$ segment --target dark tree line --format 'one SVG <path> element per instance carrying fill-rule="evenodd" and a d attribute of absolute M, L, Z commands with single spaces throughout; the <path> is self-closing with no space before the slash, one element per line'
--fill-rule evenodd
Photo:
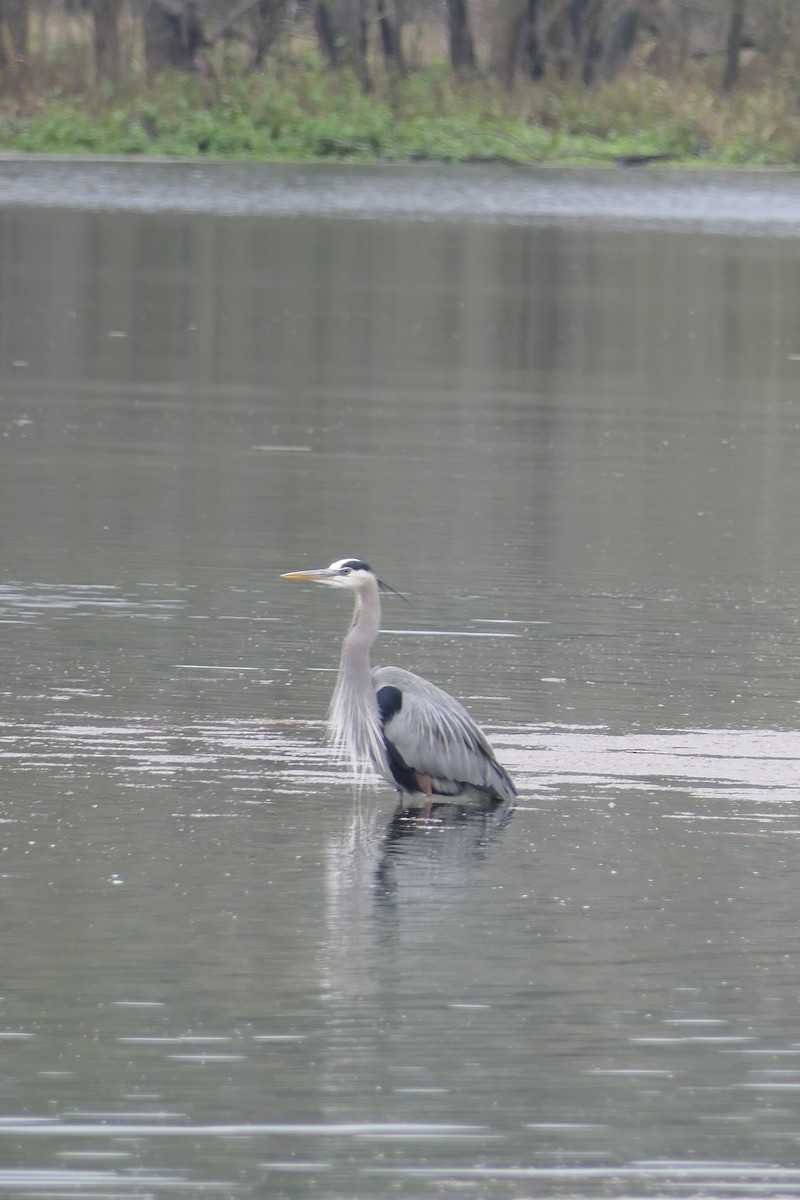
<path fill-rule="evenodd" d="M 681 71 L 690 57 L 717 57 L 721 90 L 732 89 L 738 78 L 743 47 L 759 47 L 774 65 L 800 38 L 800 0 L 0 0 L 0 71 L 9 79 L 29 61 L 33 17 L 40 25 L 66 11 L 84 21 L 91 37 L 96 78 L 116 82 L 130 67 L 130 29 L 135 29 L 147 71 L 154 74 L 166 68 L 206 70 L 210 51 L 223 40 L 234 40 L 242 48 L 247 70 L 263 69 L 272 51 L 300 28 L 313 32 L 323 59 L 331 71 L 350 69 L 368 91 L 378 70 L 400 78 L 410 70 L 406 43 L 410 28 L 436 27 L 444 37 L 453 71 L 465 77 L 487 73 L 509 88 L 520 79 L 560 78 L 586 85 L 614 76 L 638 47 L 661 70 Z"/>

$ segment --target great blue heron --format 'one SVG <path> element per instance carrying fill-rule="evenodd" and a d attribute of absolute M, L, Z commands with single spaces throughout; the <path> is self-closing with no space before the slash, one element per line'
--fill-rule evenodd
<path fill-rule="evenodd" d="M 418 675 L 398 667 L 370 667 L 370 649 L 379 632 L 381 612 L 380 591 L 387 590 L 367 564 L 356 558 L 339 560 L 326 568 L 285 573 L 283 579 L 321 583 L 353 591 L 355 599 L 354 617 L 343 643 L 337 680 L 329 711 L 329 728 L 335 748 L 348 760 L 359 779 L 372 769 L 397 789 L 401 805 L 404 795 L 423 797 L 422 816 L 430 815 L 434 797 L 463 798 L 484 802 L 513 801 L 516 795 L 514 783 L 498 761 L 487 738 L 458 700 Z"/>

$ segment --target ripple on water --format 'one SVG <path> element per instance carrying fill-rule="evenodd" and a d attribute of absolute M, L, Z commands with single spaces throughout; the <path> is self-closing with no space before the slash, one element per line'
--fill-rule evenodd
<path fill-rule="evenodd" d="M 790 813 L 780 807 L 795 800 L 800 782 L 800 732 L 793 730 L 735 729 L 707 729 L 666 730 L 653 733 L 612 733 L 605 729 L 543 726 L 493 734 L 493 740 L 504 749 L 507 765 L 537 793 L 546 793 L 568 786 L 578 786 L 586 793 L 648 789 L 652 793 L 678 790 L 701 802 L 697 809 L 675 816 L 696 819 L 700 816 L 713 819 L 723 815 L 717 804 L 722 800 L 726 817 L 730 815 L 731 804 L 753 803 L 758 811 L 748 814 L 737 813 L 739 819 L 769 820 L 778 816 L 788 818 Z"/>
<path fill-rule="evenodd" d="M 33 582 L 17 583 L 0 583 L 0 621 L 35 623 L 48 614 L 68 612 L 72 615 L 88 614 L 102 610 L 112 614 L 118 612 L 127 616 L 135 615 L 155 617 L 168 617 L 184 607 L 183 600 L 154 597 L 140 592 L 122 593 L 116 585 L 92 584 L 52 584 Z"/>
<path fill-rule="evenodd" d="M 546 725 L 487 728 L 523 795 L 541 797 L 578 790 L 582 799 L 612 794 L 612 806 L 623 792 L 676 793 L 695 803 L 687 807 L 673 804 L 665 815 L 673 820 L 738 822 L 743 826 L 781 824 L 786 832 L 795 833 L 794 804 L 800 784 L 800 732 L 779 730 L 701 729 L 616 734 L 598 727 L 581 728 Z M 147 717 L 121 722 L 103 720 L 89 710 L 66 717 L 60 713 L 19 724 L 13 720 L 0 721 L 0 759 L 8 772 L 46 769 L 55 777 L 74 779 L 76 775 L 103 773 L 120 786 L 173 786 L 202 778 L 227 780 L 231 791 L 262 790 L 266 776 L 292 790 L 347 782 L 347 774 L 332 762 L 321 721 L 249 718 L 194 724 L 158 723 Z"/>

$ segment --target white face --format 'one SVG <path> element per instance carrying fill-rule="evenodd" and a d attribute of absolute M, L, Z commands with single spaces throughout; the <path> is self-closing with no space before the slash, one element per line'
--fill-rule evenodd
<path fill-rule="evenodd" d="M 327 570 L 328 575 L 322 580 L 333 586 L 354 589 L 362 582 L 373 574 L 368 566 L 360 560 L 352 558 L 347 558 L 333 562 Z"/>
<path fill-rule="evenodd" d="M 371 568 L 361 560 L 352 558 L 335 561 L 329 568 L 298 571 L 283 574 L 282 578 L 295 581 L 324 583 L 331 586 L 357 590 L 366 582 L 376 580 Z"/>

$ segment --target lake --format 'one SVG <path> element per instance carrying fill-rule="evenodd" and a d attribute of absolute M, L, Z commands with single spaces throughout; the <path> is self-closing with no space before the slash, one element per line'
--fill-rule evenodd
<path fill-rule="evenodd" d="M 800 1195 L 799 819 L 800 177 L 795 174 L 419 167 L 285 167 L 14 160 L 0 161 L 0 620 L 4 629 L 0 721 L 0 1193 L 24 1197 L 467 1198 Z M 517 808 L 492 814 L 443 806 L 429 823 L 395 816 L 391 788 L 356 793 L 324 742 L 324 720 L 351 606 L 346 595 L 281 581 L 279 575 L 353 555 L 364 559 L 410 603 L 388 595 L 373 660 L 412 668 L 459 696 L 485 728 L 520 790 Z"/>

